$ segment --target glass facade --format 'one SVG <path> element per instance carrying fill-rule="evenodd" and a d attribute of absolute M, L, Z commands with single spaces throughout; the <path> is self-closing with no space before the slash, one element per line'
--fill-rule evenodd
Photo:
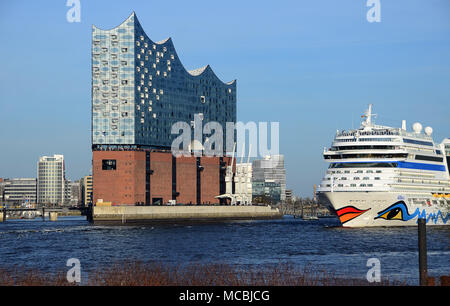
<path fill-rule="evenodd" d="M 253 195 L 252 197 L 254 201 L 261 201 L 261 200 L 275 204 L 280 202 L 282 193 L 280 184 L 272 181 L 252 181 L 252 187 Z"/>
<path fill-rule="evenodd" d="M 271 156 L 266 156 L 260 160 L 254 160 L 252 164 L 252 168 L 253 172 L 252 177 L 253 182 L 259 182 L 272 181 L 279 184 L 281 192 L 280 198 L 283 202 L 287 196 L 285 195 L 286 189 L 286 171 L 284 165 L 284 155 L 273 155 Z M 253 193 L 256 194 L 257 192 L 254 188 Z M 259 188 L 256 186 L 256 190 Z M 252 186 L 255 188 L 255 185 Z"/>
<path fill-rule="evenodd" d="M 236 122 L 236 82 L 223 83 L 208 66 L 188 72 L 179 60 L 171 39 L 155 42 L 148 38 L 134 13 L 120 25 L 110 30 L 103 30 L 93 26 L 92 41 L 92 140 L 93 148 L 130 146 L 135 147 L 170 148 L 173 140 L 177 135 L 171 135 L 171 128 L 174 123 L 181 121 L 190 124 L 194 119 L 194 114 L 202 114 L 203 122 L 216 121 L 224 127 L 225 138 L 225 122 Z"/>

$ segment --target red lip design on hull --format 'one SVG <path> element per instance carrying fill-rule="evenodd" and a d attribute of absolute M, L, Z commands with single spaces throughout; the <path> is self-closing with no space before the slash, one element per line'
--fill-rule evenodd
<path fill-rule="evenodd" d="M 341 207 L 338 211 L 337 209 L 337 214 L 342 224 L 343 224 L 359 216 L 369 210 L 371 209 L 361 210 L 353 206 L 346 206 L 342 208 Z"/>

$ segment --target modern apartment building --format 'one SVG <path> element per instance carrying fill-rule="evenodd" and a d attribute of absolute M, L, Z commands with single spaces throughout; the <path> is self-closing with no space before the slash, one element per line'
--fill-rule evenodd
<path fill-rule="evenodd" d="M 55 155 L 53 156 L 44 156 L 40 157 L 37 166 L 37 175 L 38 179 L 37 184 L 37 202 L 40 204 L 63 204 L 65 199 L 65 176 L 64 155 Z"/>

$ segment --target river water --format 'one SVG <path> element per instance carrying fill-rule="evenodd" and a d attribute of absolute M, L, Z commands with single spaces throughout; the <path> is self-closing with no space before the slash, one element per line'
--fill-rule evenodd
<path fill-rule="evenodd" d="M 354 229 L 338 227 L 339 223 L 337 219 L 329 218 L 311 221 L 306 221 L 286 216 L 279 220 L 240 221 L 204 224 L 181 224 L 142 226 L 109 226 L 93 225 L 87 222 L 84 217 L 60 217 L 57 222 L 34 220 L 10 220 L 0 224 L 0 267 L 8 267 L 16 265 L 52 272 L 69 270 L 66 264 L 69 258 L 79 258 L 84 276 L 95 269 L 125 260 L 156 261 L 172 264 L 201 263 L 211 263 L 248 264 L 252 265 L 288 263 L 302 267 L 307 265 L 339 275 L 365 279 L 368 269 L 367 264 L 368 258 L 376 258 L 380 260 L 381 277 L 385 279 L 403 281 L 413 285 L 418 285 L 418 244 L 417 227 L 378 228 L 368 228 Z M 428 265 L 428 275 L 433 276 L 450 275 L 450 226 L 427 227 Z"/>

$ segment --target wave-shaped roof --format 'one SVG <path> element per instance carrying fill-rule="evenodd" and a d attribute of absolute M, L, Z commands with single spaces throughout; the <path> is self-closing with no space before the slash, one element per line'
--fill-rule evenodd
<path fill-rule="evenodd" d="M 147 38 L 150 42 L 162 46 L 171 47 L 176 55 L 176 50 L 173 44 L 171 37 L 169 37 L 163 40 L 155 42 L 149 38 L 143 29 L 134 11 L 133 11 L 130 16 L 119 25 L 111 29 L 107 30 L 99 28 L 94 25 L 92 27 L 103 31 L 110 31 L 116 29 L 129 22 L 134 22 L 135 26 L 141 27 L 143 33 Z M 210 65 L 208 65 L 192 70 L 187 70 L 181 62 L 178 56 L 176 57 L 186 73 L 194 77 L 200 77 L 207 73 L 209 73 L 215 77 L 219 81 L 228 86 L 235 85 L 236 81 L 237 80 L 233 80 L 229 82 L 224 82 L 220 80 L 211 68 Z"/>

